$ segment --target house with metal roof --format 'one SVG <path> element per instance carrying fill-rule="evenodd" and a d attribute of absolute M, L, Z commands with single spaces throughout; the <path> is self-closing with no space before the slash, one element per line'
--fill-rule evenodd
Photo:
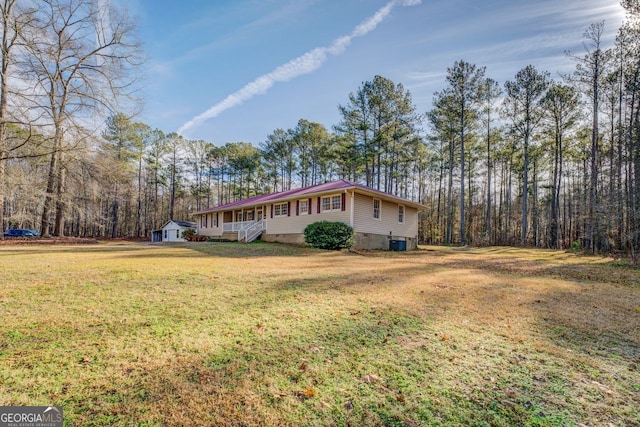
<path fill-rule="evenodd" d="M 307 187 L 257 196 L 199 211 L 194 214 L 199 234 L 215 238 L 245 242 L 249 242 L 260 237 L 263 241 L 304 244 L 304 230 L 307 225 L 319 221 L 344 222 L 355 230 L 355 248 L 368 249 L 413 249 L 417 248 L 418 224 L 418 211 L 425 207 L 421 204 L 345 180 L 340 180 Z"/>

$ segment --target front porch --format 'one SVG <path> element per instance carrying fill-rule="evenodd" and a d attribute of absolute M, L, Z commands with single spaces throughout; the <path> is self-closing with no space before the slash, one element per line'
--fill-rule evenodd
<path fill-rule="evenodd" d="M 244 221 L 227 223 L 223 223 L 223 237 L 227 238 L 230 240 L 236 240 L 240 242 L 247 243 L 254 241 L 259 237 L 266 228 L 266 220 L 260 219 L 261 220 L 249 221 Z"/>
<path fill-rule="evenodd" d="M 267 206 L 259 206 L 248 209 L 233 210 L 222 212 L 222 237 L 226 239 L 236 241 L 248 243 L 257 239 L 266 228 L 265 212 L 267 211 Z"/>
<path fill-rule="evenodd" d="M 226 211 L 222 212 L 222 219 L 224 225 L 231 224 L 239 224 L 248 222 L 259 221 L 265 218 L 265 213 L 267 210 L 266 206 L 261 206 L 248 209 L 243 209 Z"/>

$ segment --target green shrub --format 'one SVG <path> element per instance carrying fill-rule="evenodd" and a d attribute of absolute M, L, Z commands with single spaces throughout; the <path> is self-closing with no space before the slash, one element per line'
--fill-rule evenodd
<path fill-rule="evenodd" d="M 196 231 L 195 230 L 191 228 L 186 228 L 182 233 L 182 238 L 187 239 L 185 240 L 191 241 L 194 236 L 196 235 Z"/>
<path fill-rule="evenodd" d="M 203 242 L 207 241 L 207 236 L 197 234 L 197 230 L 190 228 L 183 230 L 182 237 L 186 240 L 192 242 Z"/>
<path fill-rule="evenodd" d="M 572 242 L 571 246 L 571 250 L 574 252 L 576 252 L 580 250 L 581 248 L 581 244 L 580 240 L 576 240 Z"/>
<path fill-rule="evenodd" d="M 344 248 L 350 248 L 354 242 L 354 232 L 351 227 L 341 222 L 320 221 L 308 225 L 304 230 L 304 237 L 307 244 L 320 249 L 336 250 Z"/>

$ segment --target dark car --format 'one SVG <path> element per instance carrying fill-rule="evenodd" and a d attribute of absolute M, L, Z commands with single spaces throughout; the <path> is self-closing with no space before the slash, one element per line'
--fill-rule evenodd
<path fill-rule="evenodd" d="M 30 229 L 11 229 L 4 233 L 4 237 L 38 237 L 41 235 L 38 232 Z"/>

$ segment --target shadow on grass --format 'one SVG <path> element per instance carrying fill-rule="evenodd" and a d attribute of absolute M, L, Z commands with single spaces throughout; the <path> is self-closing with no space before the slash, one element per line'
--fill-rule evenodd
<path fill-rule="evenodd" d="M 161 247 L 165 249 L 186 249 L 182 252 L 160 253 L 145 251 L 132 252 L 120 255 L 121 257 L 135 259 L 186 258 L 232 258 L 236 259 L 245 258 L 292 257 L 302 257 L 324 252 L 319 250 L 283 244 L 272 243 L 254 242 L 247 244 L 235 242 L 190 242 L 188 243 L 179 243 L 161 244 L 155 247 Z"/>
<path fill-rule="evenodd" d="M 88 245 L 58 245 L 24 246 L 23 249 L 16 249 L 12 247 L 0 247 L 0 254 L 5 255 L 42 255 L 63 254 L 76 253 L 80 254 L 85 253 L 99 254 L 120 253 L 133 253 L 147 248 L 151 245 L 136 243 L 126 243 L 128 244 Z"/>
<path fill-rule="evenodd" d="M 168 321 L 165 326 L 139 319 L 144 328 L 115 320 L 103 329 L 120 331 L 109 346 L 133 346 L 131 358 L 113 361 L 119 375 L 91 384 L 79 384 L 68 392 L 62 387 L 55 402 L 63 405 L 72 424 L 115 425 L 147 424 L 254 425 L 567 425 L 580 423 L 639 425 L 640 385 L 638 370 L 640 318 L 636 288 L 626 285 L 637 272 L 613 277 L 607 267 L 573 264 L 565 268 L 540 261 L 507 258 L 479 259 L 464 252 L 465 258 L 432 257 L 430 251 L 410 253 L 332 253 L 281 245 L 207 244 L 177 244 L 166 247 L 189 249 L 174 256 L 223 257 L 318 256 L 306 268 L 307 276 L 294 279 L 271 277 L 266 286 L 235 294 L 223 313 L 216 303 L 216 295 L 194 287 L 174 298 L 163 294 L 150 304 L 161 311 L 144 315 Z M 166 360 L 145 359 L 145 349 L 136 338 L 147 333 L 145 328 L 156 328 L 149 331 Z M 97 333 L 86 325 L 83 332 L 74 332 L 75 342 L 90 342 L 110 335 Z M 90 366 L 90 358 L 81 355 L 69 375 L 91 369 L 100 374 L 101 366 Z M 364 273 L 350 270 L 363 256 L 381 260 Z M 156 257 L 155 253 L 135 253 L 139 246 L 115 252 L 120 256 Z M 200 335 L 217 337 L 214 342 L 186 348 L 185 342 L 198 339 Z M 557 278 L 568 279 L 568 286 L 541 285 Z M 53 372 L 61 364 L 55 357 L 44 358 Z M 218 316 L 224 323 L 202 324 L 208 316 Z M 460 277 L 465 270 L 476 274 L 467 280 Z M 605 296 L 614 292 L 620 294 L 610 300 Z M 29 392 L 16 389 L 15 396 Z"/>
<path fill-rule="evenodd" d="M 330 297 L 332 292 L 350 292 L 373 304 L 377 302 L 427 318 L 451 317 L 450 313 L 461 313 L 459 322 L 475 324 L 472 329 L 485 327 L 484 331 L 494 343 L 484 341 L 478 348 L 489 347 L 498 354 L 505 354 L 501 369 L 511 373 L 506 376 L 495 370 L 490 377 L 499 379 L 499 386 L 477 372 L 465 375 L 470 383 L 479 382 L 475 388 L 463 387 L 449 391 L 460 406 L 466 399 L 474 410 L 491 417 L 482 421 L 497 425 L 518 422 L 547 425 L 563 425 L 581 422 L 600 424 L 615 422 L 632 425 L 640 424 L 640 309 L 636 286 L 638 273 L 634 270 L 626 270 L 616 276 L 610 266 L 589 263 L 558 266 L 536 260 L 498 258 L 494 260 L 452 259 L 441 258 L 428 264 L 396 267 L 391 263 L 371 273 L 355 275 L 326 274 L 277 282 L 277 290 L 320 293 Z M 415 308 L 413 302 L 405 307 L 393 298 L 394 293 L 403 294 L 408 292 L 419 293 L 424 309 Z M 467 270 L 491 279 L 488 283 L 457 282 L 455 277 Z M 414 288 L 405 288 L 402 283 L 418 278 L 440 276 L 446 279 L 440 282 L 429 281 Z M 477 351 L 468 343 L 458 342 L 456 351 L 446 357 L 457 359 L 463 353 Z M 375 285 L 376 292 L 384 296 L 378 299 L 367 294 L 367 285 Z M 391 253 L 391 259 L 415 259 L 415 254 L 405 256 Z M 581 405 L 579 401 L 591 401 L 591 405 Z M 333 272 L 341 267 L 332 262 Z M 470 373 L 475 362 L 468 361 Z M 322 268 L 320 263 L 309 268 Z M 461 422 L 450 417 L 449 422 Z M 461 327 L 460 323 L 449 327 Z"/>
<path fill-rule="evenodd" d="M 211 256 L 233 258 L 258 257 L 287 256 L 296 257 L 313 255 L 318 253 L 327 252 L 311 248 L 287 244 L 273 243 L 269 243 L 258 240 L 247 244 L 236 242 L 198 242 L 186 244 L 184 247 L 203 254 Z"/>
<path fill-rule="evenodd" d="M 175 425 L 436 425 L 469 424 L 514 425 L 532 418 L 532 408 L 505 408 L 499 401 L 500 386 L 492 383 L 488 377 L 477 382 L 482 392 L 460 383 L 457 378 L 467 375 L 456 362 L 460 350 L 454 341 L 444 340 L 437 335 L 433 320 L 420 319 L 399 308 L 374 306 L 362 304 L 350 305 L 348 312 L 336 313 L 328 304 L 309 314 L 311 319 L 287 318 L 232 331 L 220 346 L 195 352 L 177 352 L 164 363 L 145 364 L 132 361 L 122 368 L 127 372 L 126 380 L 114 378 L 107 391 L 84 384 L 84 398 L 63 397 L 60 401 L 72 424 L 125 425 L 140 423 Z M 266 317 L 276 317 L 284 307 L 275 301 L 291 301 L 290 284 L 280 284 L 282 298 L 274 299 L 274 306 L 263 307 Z M 516 381 L 511 377 L 520 373 L 511 371 L 506 360 L 484 373 L 500 375 L 503 382 Z M 164 339 L 163 343 L 170 355 L 180 340 Z M 238 313 L 232 323 L 244 323 L 247 315 Z"/>
<path fill-rule="evenodd" d="M 197 242 L 175 243 L 156 243 L 142 242 L 110 243 L 95 245 L 57 245 L 46 246 L 42 245 L 37 247 L 6 248 L 0 247 L 0 254 L 13 255 L 46 255 L 77 253 L 82 254 L 103 254 L 107 256 L 111 254 L 117 254 L 122 257 L 131 258 L 188 258 L 196 256 L 209 257 L 237 258 L 283 256 L 299 257 L 324 252 L 311 248 L 307 248 L 291 245 L 257 241 L 249 244 L 234 242 Z M 186 249 L 183 253 L 178 252 L 162 253 L 168 249 Z"/>

